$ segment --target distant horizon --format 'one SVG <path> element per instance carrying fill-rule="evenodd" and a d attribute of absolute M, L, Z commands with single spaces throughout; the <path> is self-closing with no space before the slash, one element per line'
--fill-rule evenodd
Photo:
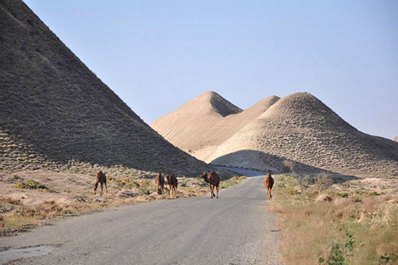
<path fill-rule="evenodd" d="M 175 110 L 188 101 L 207 91 L 214 91 L 238 107 L 245 109 L 273 94 L 282 98 L 296 92 L 308 92 L 315 96 L 355 128 L 365 133 L 391 139 L 398 136 L 398 63 L 398 2 L 390 1 L 335 1 L 331 2 L 305 1 L 296 2 L 288 1 L 210 1 L 192 2 L 179 0 L 163 2 L 129 1 L 77 1 L 25 0 L 25 2 L 74 54 L 148 124 Z"/>

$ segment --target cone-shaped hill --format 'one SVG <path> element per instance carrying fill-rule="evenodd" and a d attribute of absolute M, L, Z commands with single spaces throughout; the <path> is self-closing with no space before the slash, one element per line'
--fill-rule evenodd
<path fill-rule="evenodd" d="M 242 110 L 226 100 L 217 93 L 210 91 L 203 94 L 187 102 L 176 111 L 165 116 L 154 122 L 151 126 L 161 134 L 169 141 L 183 150 L 194 150 L 198 149 L 210 140 L 209 137 L 213 138 L 213 126 L 226 116 L 233 114 L 240 113 Z"/>
<path fill-rule="evenodd" d="M 314 96 L 308 93 L 296 93 L 283 98 L 271 106 L 267 111 L 240 130 L 218 147 L 216 151 L 209 159 L 212 163 L 217 164 L 252 167 L 250 168 L 283 170 L 283 161 L 288 160 L 337 173 L 362 176 L 398 177 L 398 143 L 384 138 L 368 135 L 359 131 L 346 122 Z"/>
<path fill-rule="evenodd" d="M 104 166 L 120 165 L 141 170 L 171 172 L 190 175 L 208 168 L 209 166 L 183 152 L 166 141 L 145 123 L 115 94 L 90 71 L 49 29 L 21 0 L 5 0 L 0 3 L 0 170 L 13 170 L 40 168 L 58 168 L 73 161 Z M 239 109 L 220 108 L 218 112 L 228 114 Z"/>
<path fill-rule="evenodd" d="M 215 148 L 228 139 L 240 129 L 247 125 L 251 121 L 259 116 L 280 98 L 275 96 L 269 97 L 259 102 L 250 108 L 243 111 L 225 99 L 215 92 L 207 92 L 189 101 L 175 111 L 155 121 L 151 126 L 173 144 L 201 159 L 206 160 L 208 156 L 214 152 Z"/>

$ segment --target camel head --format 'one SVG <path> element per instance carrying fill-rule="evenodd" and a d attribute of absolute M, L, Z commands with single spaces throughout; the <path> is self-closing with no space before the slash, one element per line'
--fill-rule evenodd
<path fill-rule="evenodd" d="M 205 172 L 204 171 L 201 175 L 201 177 L 206 181 L 204 182 L 209 182 L 208 178 L 208 174 Z"/>

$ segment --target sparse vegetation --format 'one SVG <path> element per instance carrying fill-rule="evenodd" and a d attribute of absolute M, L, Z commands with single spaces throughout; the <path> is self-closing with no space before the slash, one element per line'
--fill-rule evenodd
<path fill-rule="evenodd" d="M 47 190 L 47 187 L 44 185 L 36 181 L 32 180 L 27 180 L 23 181 L 18 181 L 15 186 L 18 189 L 40 189 Z"/>
<path fill-rule="evenodd" d="M 319 193 L 328 188 L 333 184 L 333 181 L 331 177 L 325 173 L 320 173 L 322 174 L 318 174 L 315 178 L 315 187 L 317 188 L 318 192 Z"/>
<path fill-rule="evenodd" d="M 286 172 L 294 172 L 295 168 L 295 162 L 294 162 L 290 160 L 284 160 L 282 163 L 283 170 Z"/>
<path fill-rule="evenodd" d="M 36 172 L 30 171 L 9 175 L 0 182 L 0 187 L 2 191 L 8 190 L 8 195 L 0 194 L 0 236 L 11 234 L 28 229 L 34 226 L 39 225 L 48 220 L 61 216 L 76 215 L 109 207 L 113 207 L 121 205 L 141 203 L 161 199 L 169 199 L 169 190 L 167 184 L 163 195 L 156 194 L 157 188 L 154 181 L 154 174 L 149 173 L 120 177 L 126 171 L 114 169 L 108 171 L 108 194 L 103 196 L 93 194 L 94 175 L 63 173 L 56 173 L 48 171 L 42 171 Z M 178 198 L 197 196 L 203 196 L 209 192 L 208 185 L 201 178 L 191 178 L 180 176 L 177 194 Z M 221 188 L 228 188 L 241 182 L 246 177 L 228 176 L 223 179 Z M 53 190 L 57 192 L 43 193 L 43 191 Z"/>
<path fill-rule="evenodd" d="M 319 264 L 336 265 L 361 265 L 398 264 L 398 195 L 395 191 L 382 193 L 367 185 L 354 185 L 350 182 L 331 185 L 332 181 L 329 176 L 322 175 L 310 178 L 304 190 L 302 177 L 298 179 L 290 175 L 279 175 L 274 189 L 275 195 L 271 205 L 271 210 L 278 214 L 281 231 L 281 238 L 280 249 L 286 264 L 303 265 Z"/>
<path fill-rule="evenodd" d="M 247 178 L 244 176 L 234 176 L 228 179 L 224 180 L 221 181 L 220 188 L 225 189 L 237 184 L 238 184 L 243 181 L 243 180 Z"/>

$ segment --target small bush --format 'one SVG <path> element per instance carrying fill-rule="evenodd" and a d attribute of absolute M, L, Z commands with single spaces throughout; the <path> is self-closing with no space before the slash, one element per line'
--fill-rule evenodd
<path fill-rule="evenodd" d="M 296 163 L 290 160 L 284 160 L 282 163 L 284 173 L 285 172 L 294 172 L 295 166 L 296 168 Z"/>
<path fill-rule="evenodd" d="M 307 175 L 305 176 L 297 176 L 297 181 L 301 189 L 304 190 L 308 188 L 309 186 L 313 184 L 313 180 L 308 176 Z"/>
<path fill-rule="evenodd" d="M 333 181 L 331 177 L 324 173 L 317 175 L 315 179 L 315 184 L 319 192 L 320 192 L 330 187 L 333 183 Z"/>
<path fill-rule="evenodd" d="M 330 255 L 328 259 L 328 265 L 343 265 L 345 264 L 345 260 L 339 244 L 334 244 L 332 247 Z"/>
<path fill-rule="evenodd" d="M 128 177 L 124 177 L 126 178 L 115 178 L 111 180 L 114 181 L 115 181 L 119 189 L 122 188 L 132 189 L 133 188 L 139 188 L 140 186 L 140 184 L 134 180 L 135 179 Z"/>
<path fill-rule="evenodd" d="M 338 192 L 337 195 L 343 198 L 348 198 L 349 196 L 350 195 L 346 192 Z"/>
<path fill-rule="evenodd" d="M 20 181 L 16 183 L 16 188 L 21 189 L 46 189 L 48 188 L 44 185 L 36 181 L 32 180 L 28 180 L 24 181 Z"/>

